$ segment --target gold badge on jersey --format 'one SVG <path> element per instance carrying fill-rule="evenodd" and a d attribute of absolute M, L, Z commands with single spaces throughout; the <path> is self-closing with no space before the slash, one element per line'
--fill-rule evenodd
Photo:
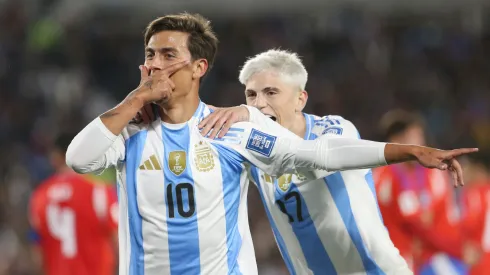
<path fill-rule="evenodd" d="M 213 169 L 215 165 L 214 160 L 211 149 L 210 150 L 209 146 L 201 141 L 198 145 L 197 143 L 195 146 L 195 159 L 194 157 L 196 168 L 197 166 L 198 171 L 203 172 L 207 172 Z"/>
<path fill-rule="evenodd" d="M 290 174 L 285 174 L 278 178 L 278 185 L 279 189 L 280 189 L 285 192 L 286 191 L 289 189 L 291 183 L 292 177 L 292 175 Z"/>
<path fill-rule="evenodd" d="M 186 152 L 184 151 L 171 151 L 169 155 L 168 165 L 171 172 L 178 176 L 182 174 L 184 171 L 186 167 Z"/>

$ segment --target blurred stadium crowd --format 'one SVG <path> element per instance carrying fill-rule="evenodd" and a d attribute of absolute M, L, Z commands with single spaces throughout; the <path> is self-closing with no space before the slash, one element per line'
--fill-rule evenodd
<path fill-rule="evenodd" d="M 203 101 L 218 106 L 230 106 L 244 103 L 243 88 L 237 80 L 239 68 L 247 57 L 274 47 L 292 50 L 300 54 L 309 73 L 307 88 L 310 98 L 305 111 L 319 115 L 339 114 L 353 122 L 358 128 L 363 138 L 379 140 L 378 125 L 380 117 L 391 108 L 402 108 L 419 112 L 426 119 L 430 145 L 444 148 L 478 146 L 484 155 L 490 155 L 490 34 L 483 21 L 475 19 L 476 15 L 445 13 L 422 16 L 403 14 L 381 16 L 352 9 L 338 11 L 335 16 L 323 16 L 317 13 L 311 16 L 284 15 L 211 19 L 220 40 L 220 47 L 215 66 L 205 81 L 201 96 Z M 28 224 L 26 216 L 28 199 L 34 187 L 52 173 L 47 153 L 57 133 L 65 131 L 77 131 L 96 116 L 113 106 L 139 83 L 138 65 L 143 61 L 142 27 L 152 18 L 129 18 L 130 12 L 105 13 L 101 11 L 72 24 L 63 24 L 30 12 L 23 2 L 0 2 L 0 274 L 39 274 L 30 263 Z M 249 202 L 252 232 L 261 275 L 287 274 L 255 188 L 251 188 Z M 110 182 L 114 179 L 109 175 L 105 178 Z"/>

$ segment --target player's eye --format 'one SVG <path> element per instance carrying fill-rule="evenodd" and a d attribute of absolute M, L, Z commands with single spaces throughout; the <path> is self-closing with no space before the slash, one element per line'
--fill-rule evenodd
<path fill-rule="evenodd" d="M 250 97 L 254 97 L 257 95 L 254 93 L 249 93 L 248 92 L 247 97 L 252 98 Z"/>
<path fill-rule="evenodd" d="M 175 58 L 175 55 L 171 53 L 167 53 L 166 55 L 165 53 L 165 58 L 167 59 L 171 59 Z"/>
<path fill-rule="evenodd" d="M 154 55 L 155 54 L 151 52 L 147 52 L 145 55 L 146 58 L 148 59 L 153 57 Z"/>
<path fill-rule="evenodd" d="M 272 96 L 276 94 L 276 92 L 270 91 L 265 94 L 268 96 Z"/>

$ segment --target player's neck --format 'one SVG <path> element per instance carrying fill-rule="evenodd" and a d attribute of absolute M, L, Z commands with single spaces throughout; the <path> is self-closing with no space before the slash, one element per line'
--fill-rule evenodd
<path fill-rule="evenodd" d="M 197 93 L 190 93 L 185 96 L 173 100 L 167 103 L 160 106 L 162 108 L 161 117 L 162 121 L 167 123 L 174 124 L 184 123 L 190 120 L 194 114 L 199 105 L 200 101 L 199 97 Z"/>
<path fill-rule="evenodd" d="M 283 124 L 283 126 L 300 137 L 303 138 L 305 134 L 306 130 L 306 120 L 302 112 L 296 112 L 294 117 L 295 118 Z"/>

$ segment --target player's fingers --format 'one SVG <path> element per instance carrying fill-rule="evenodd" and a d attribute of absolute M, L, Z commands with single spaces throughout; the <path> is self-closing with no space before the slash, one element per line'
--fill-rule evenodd
<path fill-rule="evenodd" d="M 207 136 L 209 132 L 214 126 L 219 118 L 220 114 L 221 115 L 219 111 L 215 111 L 217 112 L 212 113 L 202 120 L 200 124 L 197 126 L 201 129 L 201 133 L 203 136 Z"/>
<path fill-rule="evenodd" d="M 450 151 L 449 158 L 452 158 L 457 157 L 462 155 L 471 153 L 478 152 L 479 149 L 477 148 L 461 148 L 459 149 L 455 149 Z"/>
<path fill-rule="evenodd" d="M 146 66 L 142 65 L 139 66 L 140 72 L 140 74 L 141 80 L 146 79 L 148 78 L 149 74 L 148 68 Z"/>
<path fill-rule="evenodd" d="M 217 137 L 224 124 L 225 124 L 229 117 L 229 114 L 227 113 L 225 113 L 225 115 L 220 117 L 217 121 L 213 127 L 213 129 L 209 137 L 213 139 Z"/>
<path fill-rule="evenodd" d="M 458 180 L 457 171 L 453 168 L 455 167 L 450 166 L 448 169 L 448 170 L 450 173 L 453 180 L 453 187 L 457 188 L 458 186 Z"/>
<path fill-rule="evenodd" d="M 167 80 L 159 80 L 158 84 L 157 89 L 160 94 L 160 98 L 162 99 L 166 99 L 169 98 L 175 87 L 175 86 L 171 80 L 169 79 L 165 79 Z"/>
<path fill-rule="evenodd" d="M 173 81 L 170 79 L 168 79 L 167 82 L 169 86 L 171 89 L 172 92 L 175 88 L 175 85 Z"/>
<path fill-rule="evenodd" d="M 232 119 L 227 120 L 226 122 L 221 129 L 221 131 L 219 133 L 218 138 L 223 138 L 227 133 L 231 127 L 232 124 L 234 123 Z"/>
<path fill-rule="evenodd" d="M 456 174 L 457 185 L 462 186 L 464 185 L 463 174 L 463 170 L 461 166 L 457 160 L 456 159 L 452 159 L 454 160 L 451 160 L 451 167 L 455 170 Z"/>
<path fill-rule="evenodd" d="M 173 64 L 166 67 L 161 70 L 161 73 L 168 77 L 169 77 L 174 74 L 174 73 L 188 64 L 189 64 L 189 62 L 188 60 L 184 60 Z"/>
<path fill-rule="evenodd" d="M 448 164 L 447 164 L 443 162 L 441 162 L 441 163 L 437 165 L 437 168 L 440 170 L 447 170 L 448 168 Z"/>

